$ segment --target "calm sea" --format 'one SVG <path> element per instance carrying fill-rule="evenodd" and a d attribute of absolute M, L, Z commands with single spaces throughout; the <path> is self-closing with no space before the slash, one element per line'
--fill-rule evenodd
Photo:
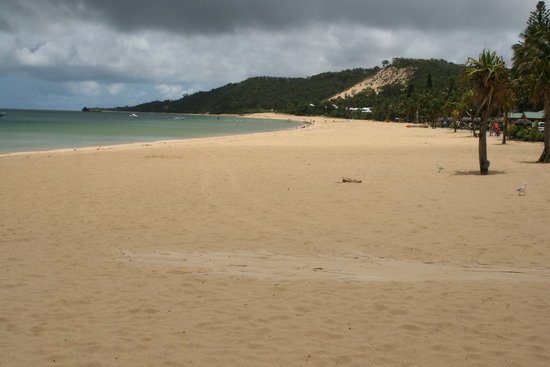
<path fill-rule="evenodd" d="M 81 112 L 59 111 L 17 110 L 0 110 L 6 113 L 0 120 L 0 153 L 31 151 L 120 144 L 127 143 L 216 136 L 265 132 L 293 128 L 299 125 L 295 122 L 260 119 L 251 119 L 235 117 L 173 114 L 138 113 L 138 117 L 131 117 L 129 113 L 115 112 Z"/>

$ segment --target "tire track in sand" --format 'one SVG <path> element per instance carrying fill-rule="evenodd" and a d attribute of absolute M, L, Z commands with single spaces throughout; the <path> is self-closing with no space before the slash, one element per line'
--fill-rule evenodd
<path fill-rule="evenodd" d="M 516 281 L 543 282 L 550 282 L 550 269 L 525 269 L 482 265 L 460 266 L 443 263 L 429 263 L 416 261 L 378 258 L 362 254 L 351 254 L 343 256 L 325 255 L 311 256 L 274 254 L 266 251 L 203 252 L 172 252 L 132 253 L 123 251 L 123 258 L 127 261 L 139 266 L 148 266 L 178 269 L 188 273 L 198 273 L 262 279 L 293 280 L 300 279 L 372 282 L 411 282 L 434 281 L 495 281 L 512 282 Z"/>

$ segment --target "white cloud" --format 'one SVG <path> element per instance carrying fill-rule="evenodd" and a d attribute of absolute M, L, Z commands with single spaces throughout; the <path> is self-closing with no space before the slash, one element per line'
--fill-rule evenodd
<path fill-rule="evenodd" d="M 117 95 L 121 93 L 124 89 L 125 88 L 125 84 L 123 83 L 113 83 L 115 84 L 110 84 L 107 88 L 108 92 L 112 95 Z"/>
<path fill-rule="evenodd" d="M 492 48 L 509 60 L 511 55 L 511 45 L 516 41 L 534 4 L 509 0 L 491 0 L 486 2 L 460 1 L 451 3 L 427 0 L 412 2 L 393 0 L 360 1 L 350 0 L 341 4 L 323 0 L 312 2 L 303 0 L 251 1 L 244 7 L 234 2 L 215 0 L 198 3 L 163 0 L 164 7 L 147 1 L 67 0 L 4 0 L 0 14 L 0 76 L 24 75 L 34 79 L 56 83 L 68 93 L 86 97 L 112 97 L 134 99 L 136 85 L 147 85 L 145 98 L 155 98 L 155 91 L 165 99 L 175 99 L 198 90 L 203 86 L 219 86 L 228 82 L 237 82 L 252 76 L 307 76 L 322 72 L 379 65 L 381 60 L 395 57 L 438 58 L 461 63 L 469 56 L 476 56 L 485 47 Z M 196 14 L 213 16 L 207 24 Z M 143 11 L 147 9 L 158 8 L 159 13 Z M 144 12 L 152 15 L 142 20 Z M 499 16 L 490 16 L 489 9 Z M 395 10 L 385 12 L 386 6 Z M 297 11 L 308 8 L 309 12 Z"/>
<path fill-rule="evenodd" d="M 14 55 L 17 61 L 23 66 L 36 67 L 40 67 L 49 66 L 53 64 L 54 60 L 54 50 L 52 50 L 51 44 L 49 45 L 45 43 L 39 43 L 32 46 L 24 46 L 15 50 L 14 51 Z"/>
<path fill-rule="evenodd" d="M 94 81 L 84 81 L 80 82 L 70 82 L 66 84 L 68 89 L 71 93 L 85 96 L 92 97 L 98 96 L 102 94 L 102 87 L 98 82 Z"/>
<path fill-rule="evenodd" d="M 144 30 L 131 34 L 123 33 L 100 24 L 94 24 L 81 20 L 77 22 L 66 20 L 62 25 L 47 27 L 41 32 L 21 27 L 16 35 L 0 34 L 2 40 L 13 47 L 0 46 L 0 73 L 8 68 L 46 79 L 64 81 L 107 80 L 111 83 L 145 82 L 162 86 L 159 93 L 167 97 L 174 97 L 176 93 L 185 92 L 181 84 L 236 82 L 251 76 L 263 75 L 278 76 L 306 76 L 325 71 L 335 71 L 355 67 L 371 67 L 379 64 L 380 60 L 395 57 L 443 58 L 454 62 L 464 62 L 464 55 L 474 55 L 487 45 L 494 45 L 509 56 L 512 39 L 502 42 L 502 33 L 484 33 L 482 37 L 469 31 L 443 31 L 436 34 L 429 31 L 398 29 L 382 29 L 366 25 L 346 24 L 312 24 L 298 28 L 275 30 L 243 30 L 230 33 L 213 35 L 196 35 L 174 34 L 163 31 Z"/>
<path fill-rule="evenodd" d="M 155 86 L 155 88 L 160 94 L 163 98 L 168 99 L 177 99 L 181 98 L 184 92 L 183 91 L 183 87 L 180 85 L 176 85 L 160 84 Z"/>

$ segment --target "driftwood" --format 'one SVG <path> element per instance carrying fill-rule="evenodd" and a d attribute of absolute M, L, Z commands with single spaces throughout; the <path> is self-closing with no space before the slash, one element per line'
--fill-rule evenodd
<path fill-rule="evenodd" d="M 345 177 L 342 178 L 342 183 L 362 183 L 362 180 L 357 179 L 353 179 Z"/>

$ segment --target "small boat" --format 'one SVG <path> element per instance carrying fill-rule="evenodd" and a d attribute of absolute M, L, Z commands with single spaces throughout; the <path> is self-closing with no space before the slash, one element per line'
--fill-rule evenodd
<path fill-rule="evenodd" d="M 0 118 L 4 117 L 6 113 L 4 112 L 0 112 Z"/>
<path fill-rule="evenodd" d="M 133 113 L 128 116 L 132 118 L 136 118 L 139 116 L 137 114 Z"/>

